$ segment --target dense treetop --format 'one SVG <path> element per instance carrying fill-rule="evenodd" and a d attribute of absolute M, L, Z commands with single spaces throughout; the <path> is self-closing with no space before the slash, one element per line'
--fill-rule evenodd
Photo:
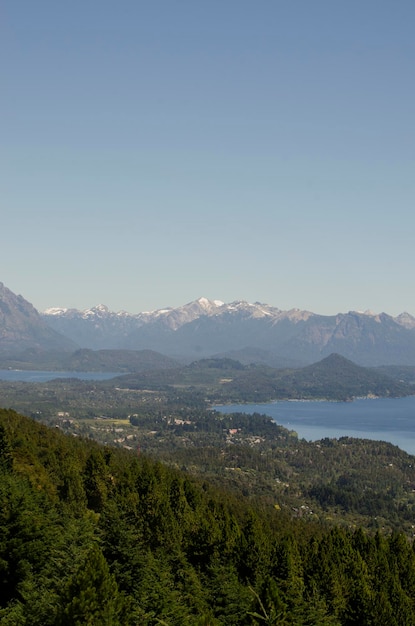
<path fill-rule="evenodd" d="M 401 534 L 373 534 L 294 518 L 282 509 L 232 495 L 229 491 L 135 453 L 98 444 L 79 437 L 69 437 L 9 410 L 0 410 L 0 568 L 2 579 L 0 623 L 11 626 L 80 624 L 102 625 L 155 624 L 184 625 L 316 624 L 345 625 L 380 624 L 388 626 L 415 624 L 415 557 L 411 542 Z"/>

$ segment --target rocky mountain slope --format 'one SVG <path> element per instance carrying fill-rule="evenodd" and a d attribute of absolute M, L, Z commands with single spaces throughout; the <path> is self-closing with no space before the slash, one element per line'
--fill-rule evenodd
<path fill-rule="evenodd" d="M 200 298 L 181 307 L 164 309 L 132 315 L 125 312 L 114 313 L 102 305 L 83 311 L 72 309 L 49 309 L 43 313 L 43 318 L 55 330 L 65 335 L 83 347 L 93 349 L 124 348 L 140 350 L 151 349 L 171 356 L 192 359 L 241 353 L 247 359 L 249 354 L 260 354 L 257 360 L 277 366 L 302 365 L 315 362 L 334 352 L 342 355 L 361 365 L 415 365 L 415 318 L 406 312 L 395 318 L 384 313 L 358 312 L 341 313 L 333 316 L 325 316 L 297 309 L 285 311 L 266 304 L 240 301 L 228 303 Z"/>
<path fill-rule="evenodd" d="M 61 335 L 56 330 L 52 329 L 45 319 L 37 312 L 35 308 L 20 295 L 16 295 L 0 282 L 0 354 L 15 354 L 30 349 L 56 351 L 73 351 L 77 345 L 70 339 Z"/>

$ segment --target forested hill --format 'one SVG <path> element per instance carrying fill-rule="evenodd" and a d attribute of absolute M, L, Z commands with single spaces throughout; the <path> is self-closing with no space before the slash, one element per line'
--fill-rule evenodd
<path fill-rule="evenodd" d="M 128 451 L 100 446 L 91 441 L 62 435 L 12 411 L 0 410 L 0 567 L 1 573 L 0 624 L 8 626 L 64 626 L 75 625 L 118 626 L 167 624 L 171 626 L 219 626 L 271 624 L 345 626 L 357 625 L 408 626 L 415 624 L 415 555 L 411 544 L 402 534 L 370 535 L 358 529 L 352 531 L 292 518 L 276 507 L 260 507 L 165 466 Z"/>
<path fill-rule="evenodd" d="M 285 389 L 287 394 L 300 392 L 301 397 L 305 397 L 337 399 L 349 399 L 369 395 L 382 397 L 406 395 L 413 393 L 414 387 L 391 377 L 379 370 L 360 366 L 338 354 L 333 353 L 321 361 L 297 370 L 292 370 L 281 375 L 278 382 L 280 389 Z"/>
<path fill-rule="evenodd" d="M 117 383 L 120 387 L 160 389 L 176 387 L 201 390 L 212 403 L 229 402 L 262 402 L 278 399 L 326 399 L 343 401 L 359 397 L 398 397 L 412 395 L 415 390 L 413 383 L 390 376 L 381 369 L 362 367 L 337 354 L 333 354 L 318 362 L 302 368 L 290 369 L 279 369 L 258 365 L 244 365 L 232 359 L 203 359 L 181 367 L 126 374 L 118 379 Z M 115 384 L 110 381 L 104 384 L 108 386 Z"/>

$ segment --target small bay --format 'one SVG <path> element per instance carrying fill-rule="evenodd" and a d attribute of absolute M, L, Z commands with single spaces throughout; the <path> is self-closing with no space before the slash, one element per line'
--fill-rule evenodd
<path fill-rule="evenodd" d="M 409 453 L 415 455 L 415 396 L 401 398 L 357 399 L 352 402 L 306 401 L 277 401 L 272 403 L 260 404 L 228 405 L 213 407 L 219 411 L 225 413 L 239 412 L 252 414 L 257 413 L 268 415 L 277 423 L 290 430 L 296 431 L 299 437 L 310 441 L 314 441 L 324 438 L 339 438 L 344 436 L 387 441 L 399 447 Z"/>

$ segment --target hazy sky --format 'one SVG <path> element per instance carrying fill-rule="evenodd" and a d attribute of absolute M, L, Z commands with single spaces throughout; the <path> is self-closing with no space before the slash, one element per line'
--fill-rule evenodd
<path fill-rule="evenodd" d="M 395 315 L 405 310 L 415 315 L 415 36 L 415 2 L 411 0 L 112 0 L 0 0 L 0 192 L 1 212 L 0 281 L 42 310 L 50 306 L 85 308 L 104 302 L 113 310 L 139 311 L 184 304 L 203 295 L 211 299 L 261 301 L 286 309 L 296 307 L 324 314 L 370 309 Z"/>

